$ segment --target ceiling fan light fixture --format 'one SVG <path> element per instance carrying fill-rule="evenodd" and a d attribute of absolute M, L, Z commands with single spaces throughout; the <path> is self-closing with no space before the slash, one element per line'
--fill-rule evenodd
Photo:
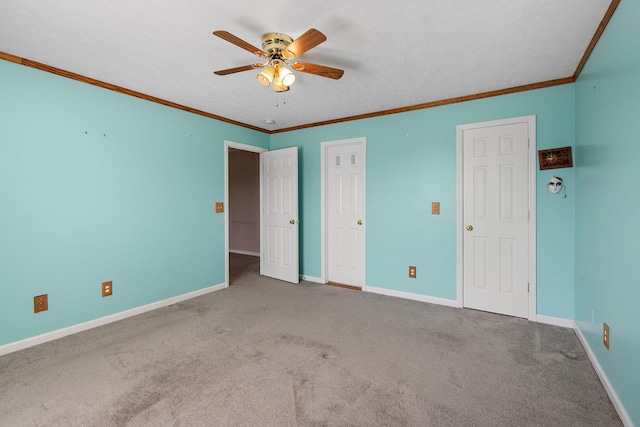
<path fill-rule="evenodd" d="M 258 74 L 257 77 L 258 81 L 262 86 L 269 87 L 274 80 L 274 77 L 276 73 L 276 68 L 272 66 L 269 66 Z"/>
<path fill-rule="evenodd" d="M 295 75 L 288 69 L 284 67 L 282 67 L 278 69 L 279 81 L 285 86 L 290 86 L 294 83 L 295 79 Z"/>
<path fill-rule="evenodd" d="M 276 80 L 278 81 L 274 81 L 274 85 L 273 88 L 275 92 L 285 92 L 291 89 L 290 88 L 290 87 L 283 84 L 281 83 L 283 82 Z"/>

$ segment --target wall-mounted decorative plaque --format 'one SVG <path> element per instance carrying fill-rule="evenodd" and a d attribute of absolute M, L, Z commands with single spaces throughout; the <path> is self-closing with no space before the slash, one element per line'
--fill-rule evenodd
<path fill-rule="evenodd" d="M 572 155 L 571 146 L 551 149 L 541 150 L 538 151 L 540 170 L 563 168 L 568 168 L 573 166 L 572 161 Z"/>

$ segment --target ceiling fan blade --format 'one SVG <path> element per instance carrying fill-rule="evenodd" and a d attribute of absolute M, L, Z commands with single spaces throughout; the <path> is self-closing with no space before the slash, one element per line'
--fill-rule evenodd
<path fill-rule="evenodd" d="M 261 49 L 254 46 L 250 44 L 228 32 L 223 30 L 213 31 L 213 34 L 243 49 L 244 49 L 257 56 L 266 58 L 269 55 Z"/>
<path fill-rule="evenodd" d="M 287 46 L 286 50 L 294 54 L 293 58 L 300 56 L 307 51 L 327 40 L 325 35 L 319 31 L 313 28 L 311 28 L 306 32 L 295 40 L 288 46 Z"/>
<path fill-rule="evenodd" d="M 300 61 L 292 63 L 292 68 L 297 71 L 334 79 L 339 79 L 343 76 L 344 72 L 343 70 L 335 68 L 304 62 L 298 62 Z"/>
<path fill-rule="evenodd" d="M 251 64 L 249 65 L 242 66 L 221 70 L 215 71 L 214 74 L 219 75 L 227 75 L 240 72 L 261 68 L 265 65 L 263 64 Z"/>

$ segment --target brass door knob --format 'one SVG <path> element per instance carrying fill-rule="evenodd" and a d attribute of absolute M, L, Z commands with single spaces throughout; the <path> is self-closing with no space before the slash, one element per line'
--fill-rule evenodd
<path fill-rule="evenodd" d="M 360 225 L 364 224 L 363 223 L 363 221 L 362 220 L 358 220 L 357 224 Z"/>
<path fill-rule="evenodd" d="M 290 219 L 290 224 L 295 224 L 296 222 L 296 221 L 292 219 L 291 221 Z"/>
<path fill-rule="evenodd" d="M 465 228 L 469 231 L 472 231 L 473 230 L 473 226 L 472 225 L 469 225 Z"/>

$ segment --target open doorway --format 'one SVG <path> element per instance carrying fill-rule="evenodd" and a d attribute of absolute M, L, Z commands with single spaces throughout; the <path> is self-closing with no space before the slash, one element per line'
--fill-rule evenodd
<path fill-rule="evenodd" d="M 227 246 L 226 281 L 229 286 L 246 272 L 255 270 L 259 272 L 260 262 L 260 162 L 259 153 L 267 150 L 262 148 L 226 141 L 225 145 L 226 187 L 226 224 Z"/>

